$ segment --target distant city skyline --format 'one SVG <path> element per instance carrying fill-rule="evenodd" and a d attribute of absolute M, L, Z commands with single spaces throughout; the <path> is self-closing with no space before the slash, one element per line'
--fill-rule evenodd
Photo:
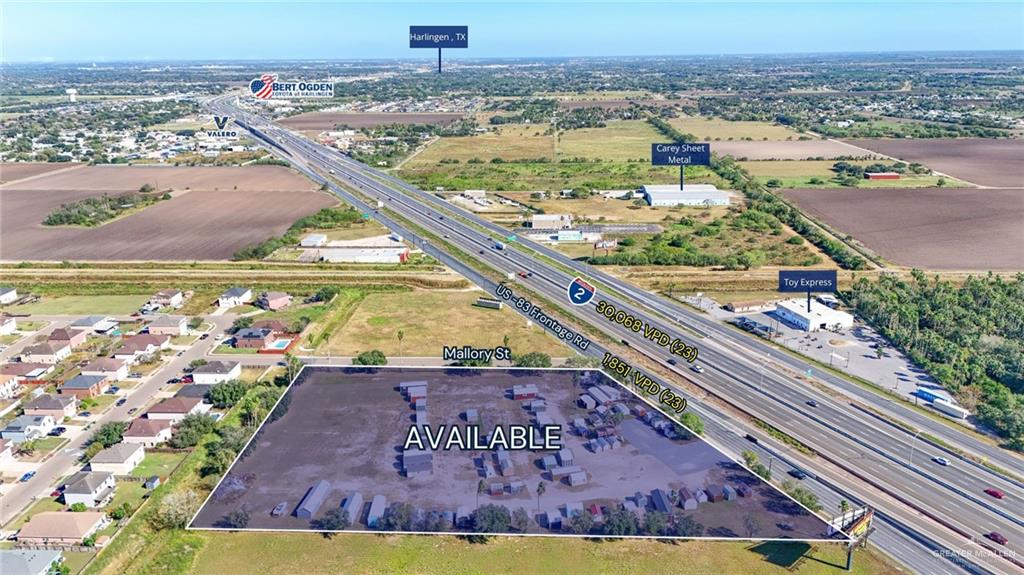
<path fill-rule="evenodd" d="M 412 59 L 435 57 L 432 50 L 408 49 L 409 24 L 460 24 L 470 26 L 469 49 L 446 51 L 445 59 L 695 55 L 1008 50 L 1024 50 L 1024 8 L 1020 2 L 969 3 L 917 2 L 896 4 L 867 2 L 776 3 L 671 3 L 649 4 L 603 3 L 462 3 L 302 3 L 296 4 L 236 2 L 202 3 L 79 2 L 53 3 L 6 1 L 2 30 L 4 62 L 86 62 L 195 60 Z"/>

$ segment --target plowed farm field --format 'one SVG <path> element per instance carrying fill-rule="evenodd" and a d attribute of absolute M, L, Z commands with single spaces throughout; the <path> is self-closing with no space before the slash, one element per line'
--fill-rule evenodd
<path fill-rule="evenodd" d="M 0 187 L 0 261 L 38 260 L 54 261 L 71 260 L 99 261 L 120 260 L 227 260 L 237 250 L 284 232 L 295 220 L 338 203 L 333 196 L 316 191 L 312 183 L 290 169 L 277 166 L 223 167 L 125 167 L 100 166 L 87 167 Z M 172 198 L 93 228 L 41 225 L 46 216 L 62 204 L 100 195 L 134 191 L 147 182 L 161 190 L 172 190 Z"/>

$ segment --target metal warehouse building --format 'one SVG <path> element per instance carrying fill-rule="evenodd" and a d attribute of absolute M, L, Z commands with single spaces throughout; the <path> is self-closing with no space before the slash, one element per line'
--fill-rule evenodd
<path fill-rule="evenodd" d="M 311 519 L 317 512 L 329 493 L 331 488 L 330 483 L 324 480 L 320 480 L 308 491 L 296 511 L 296 516 L 300 518 Z"/>
<path fill-rule="evenodd" d="M 661 206 L 693 206 L 697 207 L 718 206 L 729 206 L 731 195 L 727 192 L 718 190 L 714 185 L 706 184 L 687 184 L 681 188 L 677 185 L 643 185 L 640 190 L 649 205 L 656 207 Z"/>
<path fill-rule="evenodd" d="M 803 299 L 789 299 L 777 303 L 775 312 L 779 317 L 805 331 L 811 332 L 823 330 L 851 329 L 855 320 L 851 314 L 830 308 L 812 299 L 809 312 L 807 306 L 807 301 Z"/>

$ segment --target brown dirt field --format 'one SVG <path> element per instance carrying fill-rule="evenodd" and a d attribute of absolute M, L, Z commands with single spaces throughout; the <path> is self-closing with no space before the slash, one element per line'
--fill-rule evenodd
<path fill-rule="evenodd" d="M 910 162 L 918 162 L 932 169 L 977 185 L 995 187 L 1024 187 L 1024 141 L 967 138 L 963 139 L 932 139 L 910 140 L 880 139 L 848 139 L 850 144 L 872 150 Z"/>
<path fill-rule="evenodd" d="M 148 183 L 159 189 L 194 190 L 228 190 L 237 189 L 266 191 L 277 190 L 313 190 L 317 187 L 309 180 L 287 168 L 280 166 L 212 167 L 140 166 L 106 166 L 90 166 L 37 179 L 21 184 L 14 183 L 6 185 L 2 189 L 35 190 L 74 190 L 86 192 L 115 192 L 134 191 Z"/>
<path fill-rule="evenodd" d="M 311 112 L 283 119 L 277 122 L 288 128 L 296 130 L 311 130 L 322 131 L 335 129 L 335 125 L 347 125 L 354 129 L 371 128 L 381 125 L 392 124 L 450 124 L 462 118 L 464 114 L 454 113 L 348 113 L 326 112 Z"/>
<path fill-rule="evenodd" d="M 849 234 L 894 263 L 931 269 L 980 270 L 1024 270 L 1024 189 L 954 189 L 940 188 L 890 189 L 793 189 L 782 192 L 807 211 L 841 231 Z"/>
<path fill-rule="evenodd" d="M 0 183 L 4 183 L 11 182 L 35 176 L 52 171 L 74 167 L 80 165 L 73 163 L 0 163 Z"/>
<path fill-rule="evenodd" d="M 198 260 L 227 259 L 238 249 L 282 233 L 297 219 L 338 202 L 333 197 L 315 191 L 312 183 L 289 169 L 277 166 L 223 167 L 133 167 L 98 166 L 82 168 L 0 188 L 0 261 L 34 260 Z M 117 193 L 135 190 L 147 182 L 182 191 L 172 198 L 96 228 L 48 227 L 41 224 L 46 215 L 61 204 L 96 196 L 105 192 Z"/>
<path fill-rule="evenodd" d="M 823 140 L 793 141 L 710 141 L 712 151 L 721 156 L 730 155 L 738 159 L 743 158 L 751 160 L 800 160 L 818 157 L 829 159 L 845 156 L 859 157 L 869 155 L 867 152 L 835 141 Z"/>

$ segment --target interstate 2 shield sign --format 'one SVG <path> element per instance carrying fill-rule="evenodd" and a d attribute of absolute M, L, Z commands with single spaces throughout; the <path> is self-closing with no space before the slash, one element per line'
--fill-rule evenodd
<path fill-rule="evenodd" d="M 579 306 L 585 305 L 593 299 L 596 291 L 595 287 L 578 276 L 568 286 L 567 292 L 570 303 Z"/>

